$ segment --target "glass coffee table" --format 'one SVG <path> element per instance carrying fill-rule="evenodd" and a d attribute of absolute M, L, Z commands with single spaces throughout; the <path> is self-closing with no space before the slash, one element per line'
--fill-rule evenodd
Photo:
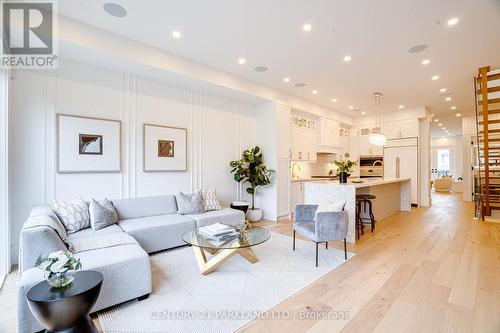
<path fill-rule="evenodd" d="M 204 275 L 211 273 L 223 264 L 229 259 L 235 255 L 240 255 L 252 263 L 256 263 L 257 259 L 251 248 L 264 242 L 270 238 L 270 232 L 264 228 L 256 227 L 250 229 L 242 230 L 235 228 L 240 234 L 240 236 L 226 241 L 221 242 L 213 240 L 199 233 L 198 228 L 194 228 L 184 233 L 182 237 L 183 241 L 192 246 L 201 272 Z M 213 255 L 207 259 L 207 254 Z"/>

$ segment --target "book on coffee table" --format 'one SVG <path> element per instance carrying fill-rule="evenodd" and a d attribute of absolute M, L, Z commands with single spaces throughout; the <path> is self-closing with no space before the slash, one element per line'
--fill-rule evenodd
<path fill-rule="evenodd" d="M 226 241 L 240 236 L 240 233 L 232 227 L 230 226 L 219 223 L 214 224 L 198 228 L 199 233 L 205 237 L 213 240 L 220 241 Z"/>

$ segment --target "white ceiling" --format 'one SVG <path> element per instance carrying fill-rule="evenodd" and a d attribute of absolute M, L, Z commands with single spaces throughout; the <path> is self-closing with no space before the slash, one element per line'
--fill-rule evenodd
<path fill-rule="evenodd" d="M 372 93 L 376 91 L 384 92 L 381 111 L 396 111 L 401 104 L 408 108 L 425 105 L 455 134 L 460 134 L 460 119 L 455 117 L 450 107 L 454 104 L 462 115 L 472 115 L 474 106 L 472 80 L 479 66 L 500 64 L 500 0 L 309 0 L 188 0 L 176 1 L 154 0 L 145 1 L 129 0 L 110 0 L 127 8 L 128 16 L 121 18 L 110 16 L 101 8 L 106 1 L 59 1 L 59 12 L 63 15 L 200 62 L 354 116 L 360 116 L 360 111 L 348 110 L 349 104 L 362 109 L 369 114 L 373 111 Z M 407 49 L 418 44 L 427 44 L 428 48 L 421 53 L 410 54 Z M 451 28 L 445 23 L 452 17 L 459 17 L 459 23 Z M 439 88 L 446 88 L 453 101 L 446 102 Z M 264 73 L 257 73 L 252 69 L 257 66 L 265 66 L 270 69 Z M 309 23 L 313 26 L 310 32 L 301 31 L 303 23 Z M 170 35 L 173 30 L 180 31 L 183 37 L 177 40 Z M 294 88 L 293 83 L 306 82 L 306 88 Z M 246 65 L 239 65 L 237 61 L 240 56 L 246 59 Z M 425 67 L 420 64 L 423 59 L 430 59 L 431 63 Z M 344 63 L 343 57 L 351 54 L 352 62 Z M 283 81 L 283 77 L 290 77 L 292 81 L 286 85 Z M 433 130 L 433 136 L 440 136 L 443 131 Z M 431 80 L 432 75 L 440 75 L 440 80 Z M 338 103 L 331 102 L 332 98 L 338 98 Z M 313 95 L 311 90 L 317 90 L 319 94 Z"/>

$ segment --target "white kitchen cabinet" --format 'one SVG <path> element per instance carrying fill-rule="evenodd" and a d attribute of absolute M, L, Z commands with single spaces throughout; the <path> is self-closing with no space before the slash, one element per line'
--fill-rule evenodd
<path fill-rule="evenodd" d="M 290 207 L 292 213 L 293 213 L 296 205 L 305 203 L 304 202 L 304 182 L 291 182 L 291 186 Z"/>
<path fill-rule="evenodd" d="M 290 152 L 291 141 L 290 126 L 290 107 L 284 105 L 278 104 L 277 107 L 277 119 L 276 117 L 277 125 L 277 154 L 278 159 L 291 159 Z"/>
<path fill-rule="evenodd" d="M 292 116 L 292 120 L 290 130 L 290 149 L 289 156 L 291 156 L 291 160 L 302 161 L 316 161 L 317 145 L 317 137 L 315 125 L 315 121 L 302 118 L 297 122 L 297 116 Z"/>
<path fill-rule="evenodd" d="M 369 142 L 369 135 L 358 136 L 359 140 L 359 156 L 382 156 L 383 154 L 383 147 L 374 145 Z"/>
<path fill-rule="evenodd" d="M 390 122 L 386 122 L 382 123 L 381 128 L 381 132 L 386 135 L 387 139 L 396 139 L 418 137 L 419 135 L 419 131 L 418 120 L 414 119 L 413 120 L 409 120 Z"/>
<path fill-rule="evenodd" d="M 318 123 L 319 124 L 318 129 L 318 145 L 324 147 L 332 147 L 337 148 L 341 147 L 340 128 L 340 123 L 334 120 L 327 118 L 321 118 Z"/>
<path fill-rule="evenodd" d="M 403 178 L 411 178 L 411 203 L 417 205 L 418 203 L 418 150 L 417 145 L 408 146 L 386 147 L 384 150 L 384 178 L 388 179 Z"/>
<path fill-rule="evenodd" d="M 290 202 L 290 163 L 288 159 L 280 159 L 277 163 L 276 181 L 277 191 L 277 214 L 278 218 L 284 217 L 288 217 L 291 213 Z"/>

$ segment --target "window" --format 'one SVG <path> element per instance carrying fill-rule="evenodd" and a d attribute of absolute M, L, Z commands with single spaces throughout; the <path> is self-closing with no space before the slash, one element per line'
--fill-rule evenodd
<path fill-rule="evenodd" d="M 451 158 L 450 149 L 448 148 L 441 148 L 437 150 L 437 161 L 438 177 L 442 177 L 451 174 Z"/>

